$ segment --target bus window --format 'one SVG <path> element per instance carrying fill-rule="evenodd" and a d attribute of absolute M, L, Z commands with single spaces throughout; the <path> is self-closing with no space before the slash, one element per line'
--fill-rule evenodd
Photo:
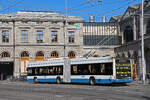
<path fill-rule="evenodd" d="M 27 71 L 27 75 L 30 75 L 28 76 L 33 75 L 33 70 L 32 69 L 34 68 L 28 68 Z"/>
<path fill-rule="evenodd" d="M 105 64 L 101 64 L 101 74 L 105 74 Z"/>
<path fill-rule="evenodd" d="M 75 65 L 71 66 L 71 75 L 88 75 L 90 71 L 89 72 L 89 68 L 88 65 Z"/>
<path fill-rule="evenodd" d="M 48 67 L 48 75 L 50 75 L 54 74 L 53 71 L 53 67 Z"/>
<path fill-rule="evenodd" d="M 91 75 L 99 75 L 99 66 L 97 64 L 93 64 L 92 66 L 91 64 Z"/>
<path fill-rule="evenodd" d="M 62 75 L 63 73 L 63 67 L 61 66 L 57 66 L 59 67 L 55 67 L 56 75 Z"/>
<path fill-rule="evenodd" d="M 49 75 L 63 75 L 63 66 L 50 66 L 49 68 L 48 66 L 47 73 Z"/>
<path fill-rule="evenodd" d="M 78 73 L 77 68 L 77 66 L 73 66 L 72 70 L 72 74 L 77 74 Z"/>
<path fill-rule="evenodd" d="M 34 71 L 35 69 L 35 75 L 39 75 L 39 68 L 35 68 Z"/>
<path fill-rule="evenodd" d="M 99 65 L 101 66 L 100 71 L 101 75 L 113 75 L 113 67 L 112 63 L 107 63 Z"/>
<path fill-rule="evenodd" d="M 113 73 L 113 68 L 112 63 L 105 63 L 101 64 L 90 64 L 76 65 L 72 65 L 71 68 L 71 75 L 112 75 Z"/>

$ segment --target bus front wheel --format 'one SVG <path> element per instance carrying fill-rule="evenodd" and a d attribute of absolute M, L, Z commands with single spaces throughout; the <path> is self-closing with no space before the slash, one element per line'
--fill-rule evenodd
<path fill-rule="evenodd" d="M 95 85 L 95 79 L 94 78 L 90 78 L 89 83 L 90 81 L 90 85 Z"/>

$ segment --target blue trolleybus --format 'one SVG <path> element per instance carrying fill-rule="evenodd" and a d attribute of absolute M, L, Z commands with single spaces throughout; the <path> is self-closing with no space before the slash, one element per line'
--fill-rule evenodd
<path fill-rule="evenodd" d="M 111 57 L 102 57 L 98 58 L 77 58 L 73 59 L 63 58 L 52 59 L 48 61 L 36 62 L 34 62 L 28 63 L 27 68 L 27 81 L 36 83 L 39 82 L 45 82 L 68 83 L 88 83 L 92 85 L 97 84 L 103 84 L 122 83 L 127 83 L 132 82 L 132 78 L 131 73 L 132 72 L 131 65 L 131 60 L 127 59 L 119 59 Z"/>

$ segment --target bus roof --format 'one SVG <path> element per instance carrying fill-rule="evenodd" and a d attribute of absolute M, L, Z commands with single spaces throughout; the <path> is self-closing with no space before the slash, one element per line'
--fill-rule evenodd
<path fill-rule="evenodd" d="M 92 57 L 94 58 L 90 57 L 92 58 L 82 58 L 68 59 L 69 60 L 70 60 L 71 65 L 86 64 L 101 63 L 108 63 L 113 62 L 113 57 Z M 34 62 L 29 63 L 28 62 L 27 67 L 37 67 L 52 66 L 60 66 L 64 65 L 64 62 L 65 58 L 58 58 L 56 59 L 51 59 L 48 61 Z"/>
<path fill-rule="evenodd" d="M 72 65 L 79 64 L 87 64 L 100 63 L 108 63 L 113 61 L 112 57 L 94 57 L 92 58 L 83 58 L 71 59 L 71 63 Z"/>

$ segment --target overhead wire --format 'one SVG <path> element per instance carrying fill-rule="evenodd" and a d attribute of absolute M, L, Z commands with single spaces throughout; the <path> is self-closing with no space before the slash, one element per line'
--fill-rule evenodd
<path fill-rule="evenodd" d="M 126 7 L 127 6 L 128 6 L 132 3 L 138 0 L 133 0 L 131 1 L 130 1 L 127 3 L 119 7 L 120 8 L 112 9 L 111 11 L 107 11 L 102 14 L 111 13 L 117 10 L 117 11 Z M 99 15 L 98 14 L 98 16 L 99 16 Z"/>
<path fill-rule="evenodd" d="M 73 9 L 79 7 L 81 7 L 85 5 L 90 4 L 95 1 L 97 0 L 88 0 L 84 2 L 83 2 L 78 5 L 71 7 L 68 9 Z"/>
<path fill-rule="evenodd" d="M 89 15 L 89 13 L 95 13 L 96 13 L 96 16 L 101 16 L 105 14 L 109 14 L 107 13 L 111 14 L 109 13 L 115 14 L 116 12 L 113 11 L 120 11 L 118 10 L 128 7 L 126 6 L 130 6 L 128 5 L 138 0 L 128 0 L 128 2 L 127 3 L 123 5 L 118 8 L 113 9 L 110 11 L 106 11 L 102 13 L 104 14 L 98 14 L 98 11 L 96 10 L 92 10 L 80 8 L 72 9 L 68 8 L 70 14 L 71 13 L 74 14 L 72 13 L 78 14 L 76 13 L 80 14 L 81 13 L 82 16 L 83 15 L 87 15 L 85 14 Z M 81 11 L 85 11 L 89 12 L 88 13 L 84 12 L 85 13 L 82 12 L 82 14 Z M 88 6 L 84 8 L 90 8 Z M 58 12 L 62 12 L 64 11 L 60 11 Z M 79 13 L 77 12 L 81 12 Z M 119 13 L 117 13 L 117 14 L 118 14 Z"/>
<path fill-rule="evenodd" d="M 18 0 L 15 4 L 11 5 L 8 7 L 0 11 L 1 12 L 5 12 L 3 11 L 8 10 L 13 7 L 14 7 L 23 2 L 25 1 L 23 0 L 19 1 Z"/>
<path fill-rule="evenodd" d="M 110 12 L 112 14 L 118 14 L 118 13 L 114 11 L 118 11 L 124 8 L 125 8 L 134 2 L 138 0 L 131 0 L 129 1 L 125 4 L 117 8 L 113 9 L 110 11 L 106 11 L 101 14 L 100 13 L 99 15 L 97 11 L 94 11 L 87 10 L 88 12 L 87 14 L 85 11 L 84 13 L 80 12 L 80 13 L 76 11 L 77 12 L 70 11 L 69 13 L 75 14 L 88 15 L 90 14 L 88 13 L 95 13 L 94 12 L 97 14 L 91 14 L 91 15 L 100 16 L 108 15 L 109 14 L 110 16 Z M 83 10 L 79 10 L 77 11 L 81 11 Z"/>
<path fill-rule="evenodd" d="M 128 6 L 130 6 L 128 5 L 134 2 L 134 1 L 138 1 L 136 0 L 128 0 L 128 2 L 127 3 L 123 5 L 118 8 L 113 9 L 110 11 L 106 11 L 101 14 L 99 14 L 99 12 L 95 10 L 90 10 L 85 8 L 89 8 L 89 5 L 88 4 L 97 0 L 88 0 L 79 4 L 80 6 L 79 8 L 79 5 L 77 10 L 77 7 L 73 6 L 75 7 L 72 7 L 68 8 L 69 12 L 69 14 L 73 14 L 86 15 L 102 16 L 106 15 L 104 16 L 111 16 L 115 14 L 119 15 L 118 14 L 121 12 L 116 12 L 114 11 L 119 11 L 119 10 L 124 8 Z M 1 11 L 0 12 L 4 12 L 6 10 L 16 6 L 24 1 L 25 0 L 20 0 L 22 1 L 18 1 L 14 4 L 6 8 Z M 56 10 L 56 12 L 62 13 L 66 13 L 65 12 L 64 10 Z M 54 7 L 57 8 L 65 8 L 63 7 Z M 80 9 L 81 5 L 83 7 L 85 7 Z M 104 2 L 105 4 L 110 2 Z M 88 11 L 86 12 L 80 12 L 82 11 Z M 118 1 L 120 0 L 116 0 Z M 125 0 L 121 0 L 123 1 Z M 91 7 L 93 7 L 92 5 Z"/>

